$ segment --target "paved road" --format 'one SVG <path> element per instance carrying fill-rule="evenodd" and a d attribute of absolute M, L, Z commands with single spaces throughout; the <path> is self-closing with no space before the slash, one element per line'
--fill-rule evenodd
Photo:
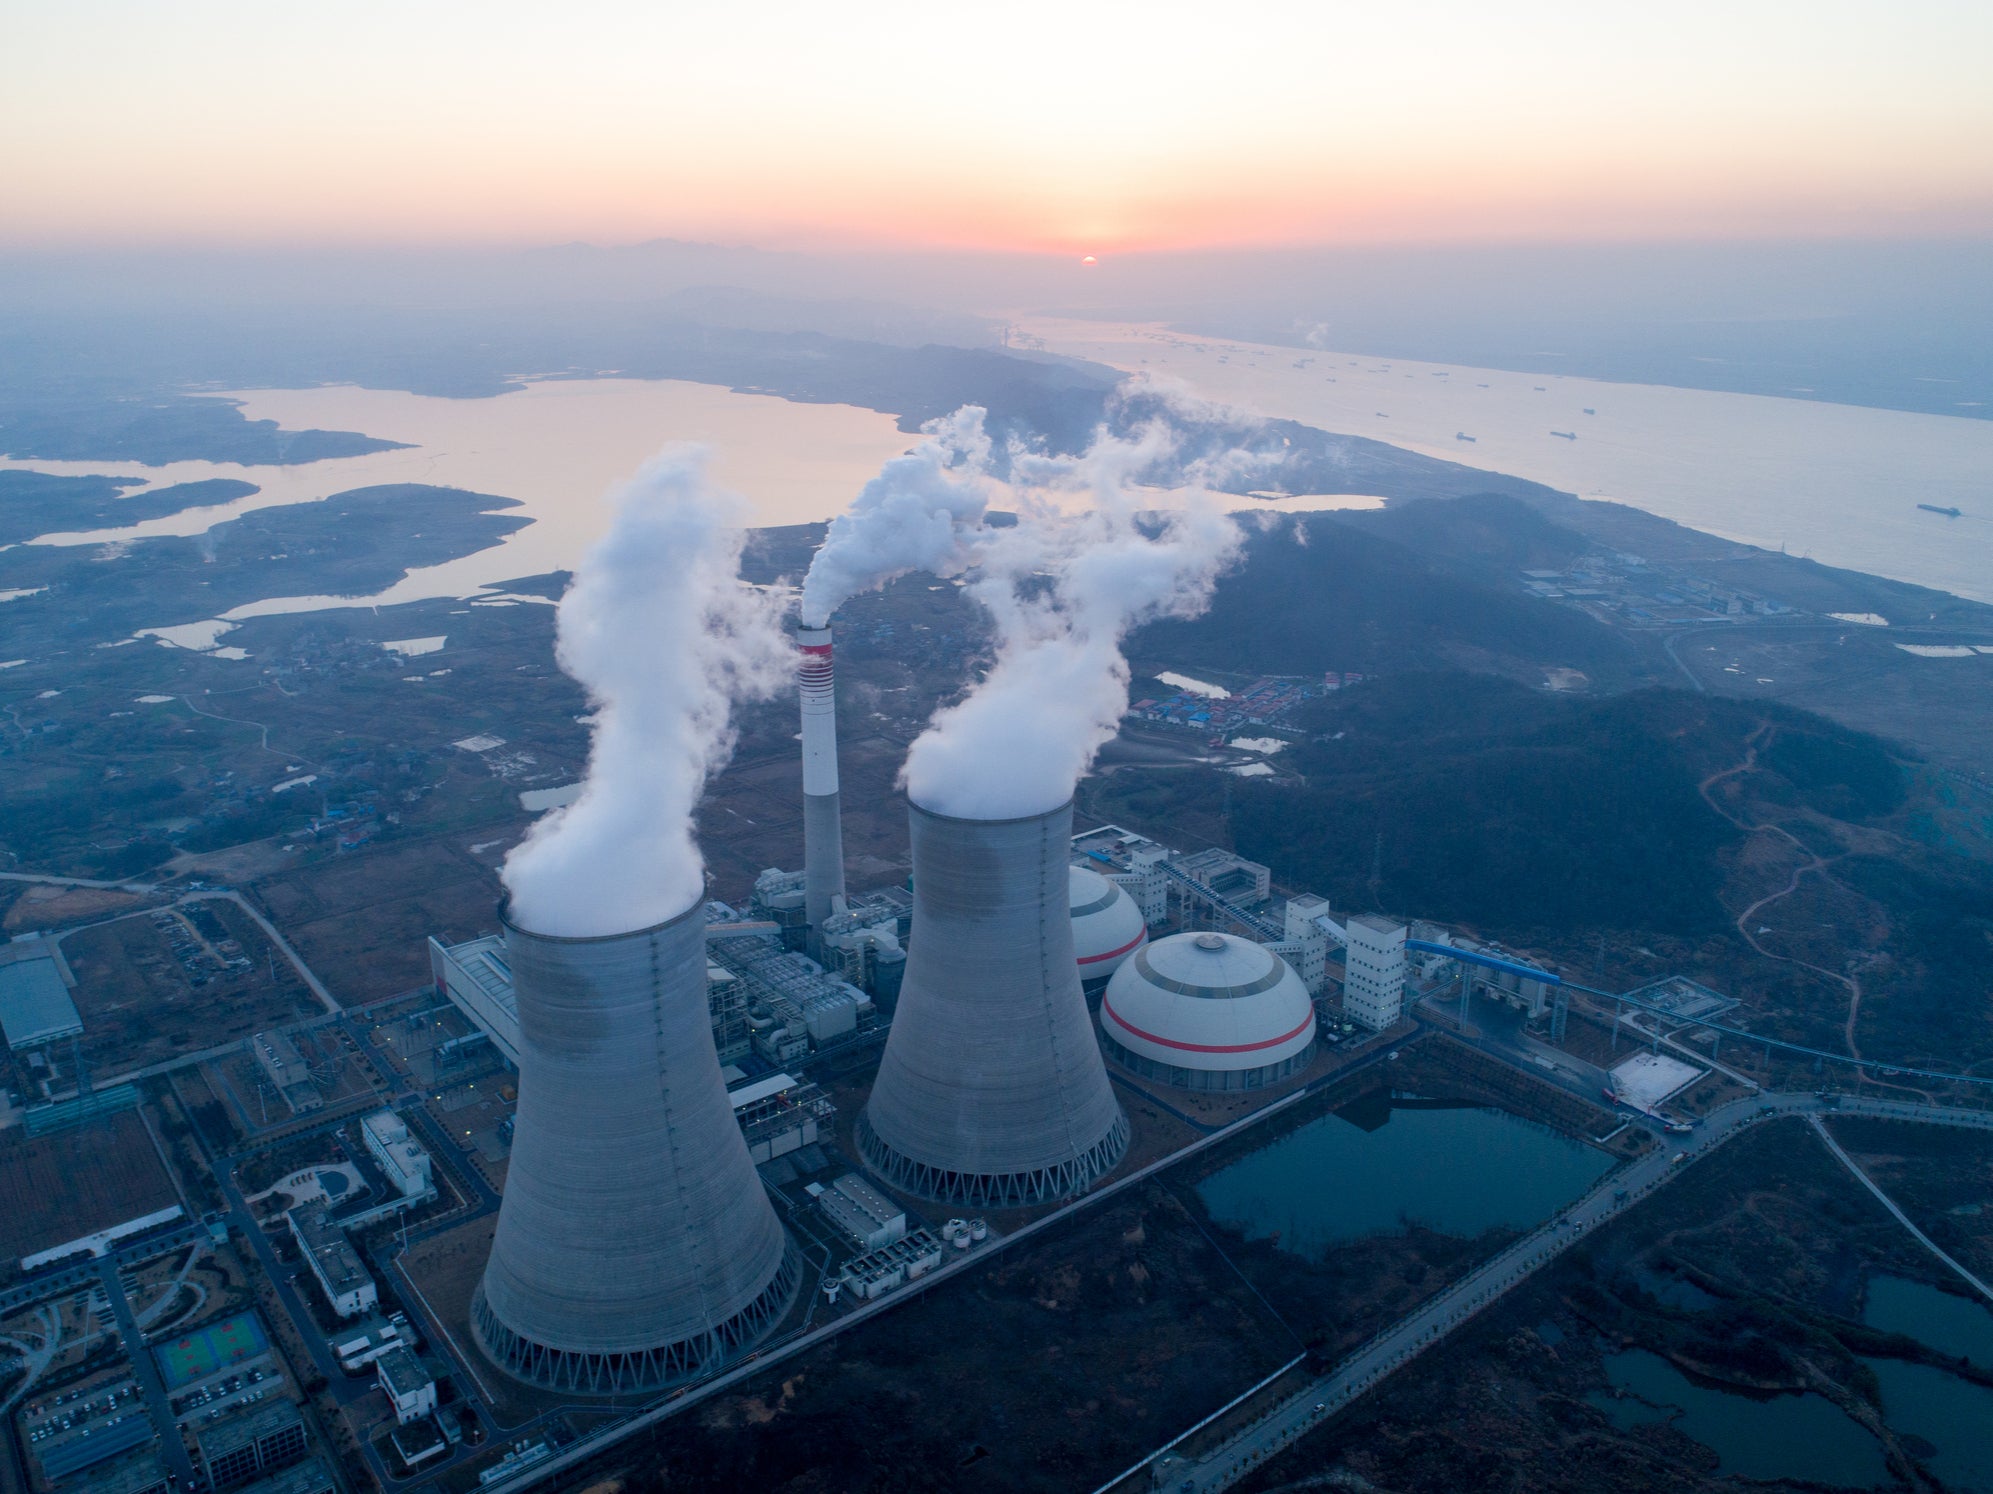
<path fill-rule="evenodd" d="M 223 900 L 231 902 L 256 923 L 273 945 L 279 950 L 329 1014 L 342 1015 L 345 1010 L 309 968 L 297 952 L 266 917 L 238 893 L 230 890 L 212 890 L 189 893 L 181 903 L 209 900 Z"/>
<path fill-rule="evenodd" d="M 1988 1300 L 1993 1302 L 1993 1289 L 1930 1239 L 1878 1185 L 1861 1169 L 1833 1137 L 1817 1114 L 1809 1117 L 1809 1123 L 1832 1153 L 1847 1169 L 1927 1250 Z"/>
<path fill-rule="evenodd" d="M 179 1473 L 183 1488 L 191 1488 L 196 1474 L 176 1425 L 169 1401 L 154 1362 L 133 1317 L 120 1280 L 117 1256 L 108 1253 L 98 1264 L 98 1275 L 118 1325 L 136 1383 L 147 1403 L 154 1424 L 160 1435 L 162 1456 L 170 1470 Z"/>
<path fill-rule="evenodd" d="M 1758 1121 L 1784 1115 L 1838 1112 L 1993 1130 L 1993 1112 L 1963 1111 L 1921 1104 L 1842 1097 L 1838 1105 L 1811 1094 L 1774 1093 L 1748 1097 L 1716 1110 L 1675 1149 L 1662 1148 L 1610 1177 L 1567 1210 L 1359 1348 L 1332 1371 L 1200 1460 L 1165 1463 L 1166 1488 L 1186 1494 L 1205 1494 L 1226 1489 L 1497 1300 L 1623 1209 L 1664 1184 L 1678 1167 L 1699 1159 Z"/>

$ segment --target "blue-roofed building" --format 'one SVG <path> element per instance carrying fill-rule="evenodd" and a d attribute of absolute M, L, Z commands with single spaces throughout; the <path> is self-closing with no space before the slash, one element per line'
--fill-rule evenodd
<path fill-rule="evenodd" d="M 36 954 L 0 965 L 0 1027 L 11 1050 L 21 1050 L 82 1033 L 84 1026 L 53 954 Z"/>

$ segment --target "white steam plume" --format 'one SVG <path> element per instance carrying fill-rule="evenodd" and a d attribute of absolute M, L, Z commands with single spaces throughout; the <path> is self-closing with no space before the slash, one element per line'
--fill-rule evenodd
<path fill-rule="evenodd" d="M 985 476 L 991 451 L 982 407 L 965 406 L 922 427 L 925 438 L 910 451 L 887 462 L 847 509 L 833 521 L 803 583 L 801 617 L 805 627 L 823 627 L 843 600 L 917 570 L 947 577 L 964 569 L 968 558 L 962 547 L 963 533 L 981 522 L 988 500 Z"/>
<path fill-rule="evenodd" d="M 1240 528 L 1205 494 L 1180 510 L 1139 520 L 1131 480 L 1171 453 L 1174 438 L 1157 422 L 1125 440 L 1100 433 L 1089 451 L 1079 458 L 1049 458 L 1013 453 L 1013 481 L 1025 498 L 1016 528 L 978 532 L 971 594 L 990 612 L 997 630 L 996 656 L 990 671 L 962 701 L 939 712 L 911 748 L 901 779 L 914 802 L 932 811 L 965 818 L 1002 819 L 1043 813 L 1065 802 L 1127 710 L 1129 671 L 1120 647 L 1129 629 L 1160 617 L 1193 617 L 1207 607 L 1214 584 L 1243 543 Z"/>
<path fill-rule="evenodd" d="M 609 935 L 651 927 L 683 912 L 704 896 L 704 866 L 694 838 L 693 813 L 708 774 L 726 760 L 734 744 L 733 703 L 779 690 L 790 679 L 794 657 L 779 628 L 779 602 L 738 582 L 744 503 L 708 485 L 703 448 L 667 449 L 607 497 L 616 512 L 609 532 L 586 554 L 559 606 L 556 655 L 561 667 L 584 687 L 594 708 L 588 775 L 579 799 L 541 819 L 503 865 L 512 922 L 534 933 L 563 936 Z"/>

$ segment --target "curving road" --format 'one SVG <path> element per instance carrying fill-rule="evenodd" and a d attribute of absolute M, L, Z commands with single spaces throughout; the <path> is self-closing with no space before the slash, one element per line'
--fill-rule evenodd
<path fill-rule="evenodd" d="M 1664 1185 L 1676 1169 L 1705 1156 L 1751 1125 L 1780 1116 L 1836 1112 L 1921 1121 L 1993 1131 L 1993 1112 L 1964 1111 L 1914 1103 L 1844 1097 L 1836 1104 L 1812 1094 L 1776 1093 L 1747 1097 L 1715 1111 L 1678 1148 L 1662 1148 L 1608 1178 L 1585 1197 L 1356 1350 L 1330 1372 L 1200 1459 L 1157 1462 L 1158 1485 L 1183 1494 L 1208 1494 L 1231 1486 L 1520 1284 L 1624 1208 Z"/>

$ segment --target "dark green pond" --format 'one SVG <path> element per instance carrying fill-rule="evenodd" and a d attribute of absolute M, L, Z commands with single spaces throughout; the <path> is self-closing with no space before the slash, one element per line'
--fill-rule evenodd
<path fill-rule="evenodd" d="M 1613 1165 L 1607 1154 L 1497 1109 L 1429 1101 L 1391 1101 L 1381 1096 L 1312 1121 L 1215 1173 L 1199 1185 L 1199 1195 L 1214 1218 L 1261 1239 L 1277 1235 L 1282 1248 L 1318 1258 L 1339 1242 L 1402 1230 L 1413 1223 L 1454 1236 L 1471 1238 L 1495 1227 L 1528 1230 L 1580 1196 Z"/>
<path fill-rule="evenodd" d="M 1589 1398 L 1623 1429 L 1655 1421 L 1672 1421 L 1679 1431 L 1718 1454 L 1721 1473 L 1759 1480 L 1799 1480 L 1864 1489 L 1887 1480 L 1887 1466 L 1880 1442 L 1830 1400 L 1811 1393 L 1756 1396 L 1692 1381 L 1665 1358 L 1640 1349 L 1607 1355 L 1604 1367 L 1619 1396 L 1596 1392 Z"/>
<path fill-rule="evenodd" d="M 1891 1359 L 1871 1358 L 1863 1360 L 1876 1375 L 1882 1392 L 1884 1420 L 1899 1437 L 1917 1437 L 1934 1449 L 1921 1460 L 1955 1494 L 1989 1494 L 1993 1489 L 1993 1390 L 1934 1367 Z"/>
<path fill-rule="evenodd" d="M 1977 1365 L 1993 1368 L 1993 1310 L 1971 1299 L 1916 1281 L 1890 1275 L 1875 1275 L 1867 1283 L 1862 1321 L 1870 1327 L 1911 1337 L 1937 1352 L 1971 1360 Z"/>

